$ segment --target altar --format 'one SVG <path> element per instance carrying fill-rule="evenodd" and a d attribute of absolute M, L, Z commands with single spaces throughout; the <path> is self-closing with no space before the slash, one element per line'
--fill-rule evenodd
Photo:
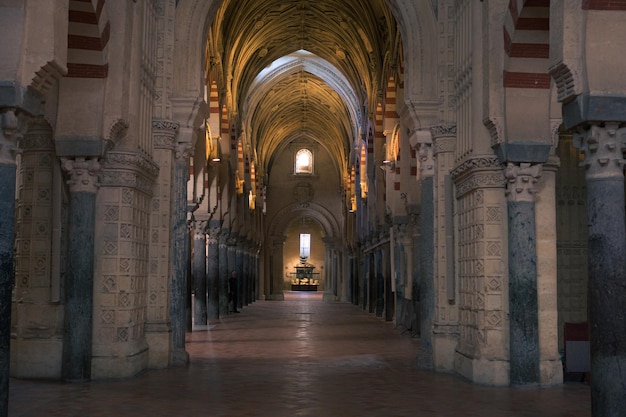
<path fill-rule="evenodd" d="M 291 291 L 317 291 L 319 284 L 318 273 L 313 272 L 315 266 L 307 263 L 302 263 L 295 267 L 296 271 L 291 273 L 293 277 L 291 280 Z"/>

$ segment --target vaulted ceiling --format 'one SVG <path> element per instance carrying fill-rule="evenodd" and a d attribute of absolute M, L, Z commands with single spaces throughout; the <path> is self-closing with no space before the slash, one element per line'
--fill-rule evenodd
<path fill-rule="evenodd" d="M 217 70 L 212 76 L 217 79 L 231 114 L 236 113 L 241 123 L 243 138 L 261 169 L 267 172 L 277 151 L 293 140 L 307 138 L 317 142 L 332 154 L 341 172 L 345 173 L 348 158 L 354 142 L 367 126 L 367 120 L 375 110 L 377 101 L 381 99 L 390 63 L 396 62 L 398 45 L 396 24 L 383 0 L 364 0 L 356 1 L 334 0 L 225 0 L 213 23 L 208 40 L 208 58 Z"/>

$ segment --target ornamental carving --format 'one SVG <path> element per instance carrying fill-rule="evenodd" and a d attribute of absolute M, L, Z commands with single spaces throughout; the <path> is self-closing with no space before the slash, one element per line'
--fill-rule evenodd
<path fill-rule="evenodd" d="M 179 124 L 171 121 L 163 120 L 153 120 L 152 126 L 153 132 L 153 145 L 155 149 L 161 149 L 174 150 L 176 144 L 175 140 Z"/>
<path fill-rule="evenodd" d="M 542 165 L 532 165 L 529 163 L 520 163 L 519 166 L 509 162 L 504 172 L 507 183 L 507 188 L 506 193 L 510 202 L 533 202 L 536 191 L 534 186 L 538 180 L 541 174 Z"/>
<path fill-rule="evenodd" d="M 600 178 L 604 179 L 609 178 L 615 178 L 624 179 L 624 174 L 623 170 L 626 162 L 623 154 L 626 149 L 626 128 L 619 128 L 619 124 L 606 122 L 604 127 L 592 125 L 588 130 L 575 134 L 573 138 L 574 146 L 580 150 L 584 155 L 584 160 L 581 165 L 586 168 L 586 175 L 587 179 Z"/>
<path fill-rule="evenodd" d="M 294 188 L 293 194 L 295 199 L 300 206 L 304 208 L 308 206 L 313 197 L 314 192 L 313 188 L 311 184 L 306 182 L 299 182 Z"/>
<path fill-rule="evenodd" d="M 471 171 L 478 170 L 486 170 L 490 169 L 495 170 L 501 170 L 501 165 L 499 160 L 496 156 L 491 155 L 485 156 L 469 159 L 465 161 L 458 166 L 451 172 L 451 176 L 455 181 L 464 175 Z"/>
<path fill-rule="evenodd" d="M 74 159 L 62 158 L 62 169 L 69 174 L 69 179 L 67 182 L 71 192 L 83 192 L 96 193 L 100 185 L 98 176 L 101 166 L 97 158 L 86 159 L 83 157 L 78 157 Z"/>
<path fill-rule="evenodd" d="M 456 185 L 456 194 L 457 198 L 462 196 L 469 192 L 473 191 L 480 188 L 503 188 L 505 184 L 505 179 L 501 172 L 486 172 L 480 173 L 472 174 L 460 181 Z"/>
<path fill-rule="evenodd" d="M 108 153 L 106 158 L 103 163 L 103 168 L 100 176 L 101 186 L 110 187 L 126 187 L 133 188 L 149 195 L 153 195 L 153 187 L 159 171 L 158 165 L 144 155 L 131 152 L 113 151 Z"/>
<path fill-rule="evenodd" d="M 54 149 L 53 133 L 50 124 L 42 117 L 38 117 L 38 118 L 31 120 L 28 124 L 27 132 L 25 133 L 24 137 L 19 140 L 19 147 L 23 150 L 45 150 L 50 151 Z"/>
<path fill-rule="evenodd" d="M 456 124 L 444 124 L 440 125 L 431 127 L 431 134 L 433 138 L 436 138 L 448 136 L 456 136 L 457 132 L 457 128 Z"/>

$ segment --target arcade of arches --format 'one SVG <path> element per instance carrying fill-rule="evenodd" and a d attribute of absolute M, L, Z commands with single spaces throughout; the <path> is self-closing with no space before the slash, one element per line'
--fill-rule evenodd
<path fill-rule="evenodd" d="M 6 411 L 9 377 L 80 381 L 133 376 L 144 370 L 186 364 L 185 333 L 191 327 L 230 314 L 228 278 L 233 270 L 239 274 L 237 301 L 242 307 L 260 300 L 281 300 L 285 291 L 301 289 L 321 291 L 326 302 L 348 302 L 410 331 L 421 341 L 417 366 L 457 374 L 481 385 L 546 386 L 562 384 L 565 323 L 588 323 L 594 416 L 626 416 L 626 255 L 623 153 L 626 149 L 625 3 L 605 0 L 372 0 L 353 2 L 337 0 L 0 0 L 0 212 L 0 396 Z M 301 250 L 300 234 L 309 236 L 311 244 Z"/>

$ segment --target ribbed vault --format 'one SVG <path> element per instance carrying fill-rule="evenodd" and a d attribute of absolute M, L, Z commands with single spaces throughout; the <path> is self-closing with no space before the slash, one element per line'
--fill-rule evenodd
<path fill-rule="evenodd" d="M 394 48 L 396 39 L 396 28 L 394 19 L 382 0 L 351 2 L 332 0 L 311 1 L 307 0 L 225 0 L 215 18 L 208 39 L 208 57 L 214 68 L 212 75 L 221 87 L 221 102 L 229 107 L 231 115 L 237 115 L 244 144 L 262 172 L 269 172 L 274 154 L 285 144 L 297 139 L 306 138 L 319 143 L 335 158 L 339 174 L 346 176 L 348 160 L 353 144 L 366 129 L 368 121 L 385 84 L 385 59 Z"/>

